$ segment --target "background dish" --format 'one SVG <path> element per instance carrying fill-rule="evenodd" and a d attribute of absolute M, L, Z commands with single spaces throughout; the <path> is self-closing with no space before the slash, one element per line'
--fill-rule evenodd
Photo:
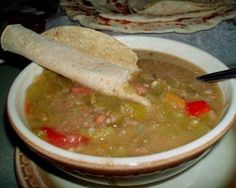
<path fill-rule="evenodd" d="M 213 28 L 221 22 L 221 21 L 235 17 L 236 13 L 236 6 L 233 1 L 223 2 L 209 3 L 208 5 L 200 3 L 200 4 L 191 2 L 193 1 L 185 1 L 187 10 L 193 5 L 197 5 L 197 9 L 190 11 L 176 11 L 176 7 L 183 8 L 183 2 L 179 1 L 168 1 L 165 5 L 164 1 L 148 3 L 148 1 L 126 1 L 122 0 L 116 1 L 99 1 L 88 0 L 84 1 L 76 0 L 60 0 L 60 5 L 70 19 L 77 22 L 86 27 L 103 30 L 107 30 L 116 32 L 133 33 L 166 33 L 170 32 L 185 33 L 192 33 L 197 31 L 206 30 Z M 166 10 L 166 9 L 170 11 L 170 13 L 166 14 Z M 165 9 L 165 11 L 161 11 L 161 9 Z"/>

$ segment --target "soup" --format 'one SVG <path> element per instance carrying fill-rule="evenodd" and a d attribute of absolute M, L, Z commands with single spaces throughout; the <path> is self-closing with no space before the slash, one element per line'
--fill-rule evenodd
<path fill-rule="evenodd" d="M 25 113 L 30 128 L 37 136 L 51 144 L 73 152 L 99 156 L 121 157 L 145 155 L 164 151 L 175 148 L 190 142 L 202 136 L 212 129 L 217 123 L 221 117 L 223 101 L 221 92 L 216 84 L 202 83 L 193 78 L 204 73 L 201 69 L 182 59 L 167 54 L 151 51 L 135 50 L 139 57 L 138 67 L 142 70 L 134 75 L 126 92 L 135 92 L 149 99 L 152 104 L 151 108 L 146 108 L 140 104 L 113 96 L 107 96 L 92 90 L 48 70 L 44 70 L 42 74 L 37 77 L 27 90 L 25 102 Z"/>

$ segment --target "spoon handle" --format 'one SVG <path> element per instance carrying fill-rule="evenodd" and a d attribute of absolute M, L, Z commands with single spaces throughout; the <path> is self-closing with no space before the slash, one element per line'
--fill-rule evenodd
<path fill-rule="evenodd" d="M 205 82 L 210 81 L 208 82 L 213 81 L 217 81 L 221 80 L 226 79 L 236 78 L 236 68 L 232 68 L 227 70 L 216 72 L 212 72 L 214 73 L 206 74 L 195 78 L 198 80 L 203 81 L 207 81 Z"/>

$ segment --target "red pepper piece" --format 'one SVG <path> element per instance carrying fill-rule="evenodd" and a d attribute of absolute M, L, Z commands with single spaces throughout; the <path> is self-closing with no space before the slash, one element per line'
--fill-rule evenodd
<path fill-rule="evenodd" d="M 40 129 L 43 130 L 46 134 L 46 141 L 49 142 L 49 143 L 59 147 L 66 148 L 80 145 L 81 144 L 85 144 L 85 145 L 89 143 L 90 139 L 88 137 L 79 135 L 77 134 L 64 134 L 57 131 L 51 128 L 47 127 L 44 127 Z"/>
<path fill-rule="evenodd" d="M 200 101 L 192 101 L 186 102 L 186 106 L 185 108 L 188 114 L 194 116 L 198 116 L 200 115 L 208 112 L 211 111 L 211 108 L 207 102 L 202 100 L 198 100 Z"/>
<path fill-rule="evenodd" d="M 47 127 L 44 127 L 40 129 L 43 130 L 46 134 L 46 141 L 49 142 L 49 143 L 59 147 L 65 147 L 66 145 L 66 136 L 63 134 L 58 132 L 51 128 Z"/>

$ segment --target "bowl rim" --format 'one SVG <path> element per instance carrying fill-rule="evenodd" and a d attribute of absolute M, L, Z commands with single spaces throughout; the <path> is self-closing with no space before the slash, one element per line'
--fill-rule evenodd
<path fill-rule="evenodd" d="M 227 113 L 221 120 L 216 127 L 206 134 L 199 138 L 187 144 L 167 151 L 142 156 L 128 157 L 107 157 L 93 156 L 75 153 L 56 147 L 42 140 L 32 133 L 24 124 L 21 120 L 21 118 L 17 111 L 16 105 L 17 89 L 21 86 L 21 82 L 28 73 L 38 67 L 35 63 L 31 63 L 16 77 L 9 91 L 7 102 L 7 112 L 11 125 L 21 139 L 32 149 L 40 154 L 65 165 L 73 167 L 78 167 L 88 169 L 94 169 L 104 171 L 122 171 L 125 169 L 132 171 L 139 169 L 149 169 L 149 171 L 156 169 L 162 169 L 168 166 L 174 166 L 194 157 L 200 154 L 221 138 L 231 127 L 236 119 L 236 105 L 232 105 L 236 102 L 236 80 L 230 80 L 227 81 L 232 89 L 232 96 L 231 103 L 228 108 Z M 167 43 L 171 45 L 180 45 L 184 47 L 189 48 L 196 52 L 207 55 L 217 61 L 216 62 L 226 68 L 228 67 L 214 57 L 207 53 L 193 46 L 172 40 L 147 36 L 148 37 L 134 35 L 132 36 L 117 36 L 117 40 L 128 40 L 132 38 L 137 40 L 137 38 L 145 40 L 150 40 L 161 43 Z"/>

